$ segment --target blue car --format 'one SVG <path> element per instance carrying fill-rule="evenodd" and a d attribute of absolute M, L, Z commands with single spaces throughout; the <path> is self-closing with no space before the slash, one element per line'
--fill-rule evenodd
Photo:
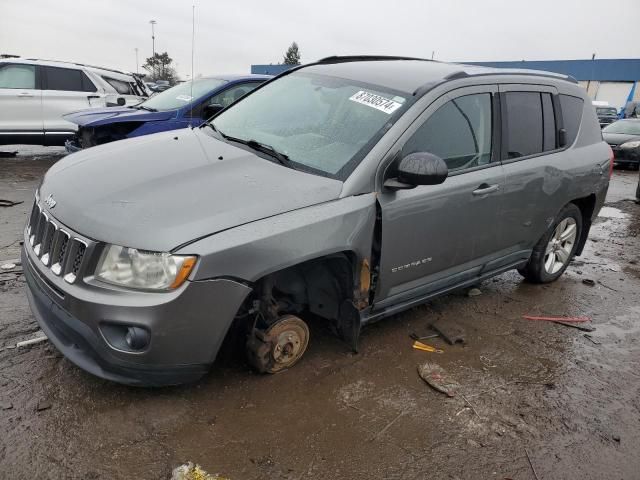
<path fill-rule="evenodd" d="M 63 116 L 67 120 L 79 126 L 75 136 L 65 144 L 67 152 L 72 152 L 113 141 L 165 131 L 200 125 L 203 121 L 248 93 L 272 77 L 264 75 L 246 75 L 242 76 L 226 76 L 198 78 L 192 82 L 185 82 L 157 94 L 135 106 L 91 109 L 74 112 Z"/>

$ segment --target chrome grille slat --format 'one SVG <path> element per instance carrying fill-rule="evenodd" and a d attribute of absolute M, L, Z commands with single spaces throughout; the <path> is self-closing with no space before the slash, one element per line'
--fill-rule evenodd
<path fill-rule="evenodd" d="M 62 228 L 45 213 L 39 204 L 37 197 L 27 226 L 27 234 L 29 238 L 29 243 L 32 247 L 33 254 L 40 259 L 43 265 L 49 267 L 55 276 L 62 276 L 67 283 L 74 283 L 81 271 L 88 244 L 86 242 Z"/>

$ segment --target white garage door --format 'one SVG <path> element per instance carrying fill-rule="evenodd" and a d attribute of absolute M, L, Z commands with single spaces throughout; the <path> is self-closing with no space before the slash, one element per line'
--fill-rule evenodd
<path fill-rule="evenodd" d="M 607 101 L 612 106 L 619 108 L 625 105 L 633 84 L 632 82 L 601 82 L 597 91 L 596 94 L 595 100 L 602 101 Z"/>

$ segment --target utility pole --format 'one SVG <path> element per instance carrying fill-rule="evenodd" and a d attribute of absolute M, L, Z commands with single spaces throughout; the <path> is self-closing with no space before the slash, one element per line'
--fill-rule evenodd
<path fill-rule="evenodd" d="M 136 47 L 133 49 L 135 50 L 136 62 L 136 73 L 139 74 L 138 63 L 139 65 L 138 58 L 138 48 Z"/>

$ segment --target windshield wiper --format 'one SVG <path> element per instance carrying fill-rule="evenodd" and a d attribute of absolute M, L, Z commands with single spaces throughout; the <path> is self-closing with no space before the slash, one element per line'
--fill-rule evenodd
<path fill-rule="evenodd" d="M 157 109 L 151 108 L 152 107 L 147 107 L 142 105 L 138 105 L 133 108 L 140 109 L 152 112 L 157 112 Z"/>
<path fill-rule="evenodd" d="M 234 137 L 227 135 L 216 129 L 213 123 L 207 123 L 211 128 L 222 136 L 226 140 L 242 144 L 247 146 L 256 151 L 267 154 L 278 161 L 281 165 L 293 168 L 291 161 L 287 155 L 278 151 L 271 146 L 257 141 L 253 139 L 249 139 L 247 140 Z"/>

